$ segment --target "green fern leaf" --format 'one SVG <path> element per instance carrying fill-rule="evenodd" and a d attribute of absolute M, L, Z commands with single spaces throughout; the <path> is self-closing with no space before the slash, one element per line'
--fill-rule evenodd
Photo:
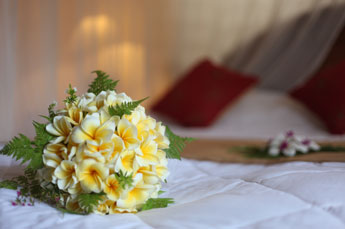
<path fill-rule="evenodd" d="M 345 152 L 345 147 L 343 146 L 338 146 L 328 145 L 325 145 L 321 146 L 320 150 L 314 152 L 323 152 L 321 151 L 328 152 Z"/>
<path fill-rule="evenodd" d="M 1 181 L 0 184 L 0 188 L 3 188 L 16 190 L 18 186 L 18 183 L 12 180 L 3 180 L 5 181 Z"/>
<path fill-rule="evenodd" d="M 185 137 L 181 137 L 176 135 L 172 132 L 168 126 L 166 126 L 166 135 L 170 141 L 169 148 L 164 150 L 166 153 L 167 158 L 176 159 L 177 159 L 181 160 L 181 156 L 180 156 L 183 151 L 183 150 L 187 143 L 196 140 L 193 138 Z"/>
<path fill-rule="evenodd" d="M 34 141 L 31 141 L 29 138 L 22 134 L 19 135 L 19 137 L 14 137 L 1 151 L 0 149 L 0 154 L 10 156 L 16 160 L 21 160 L 22 164 L 29 161 L 27 168 L 35 169 L 39 169 L 43 167 L 43 161 L 42 157 L 43 151 L 44 146 L 53 138 L 45 129 L 46 124 L 42 124 L 37 122 L 33 122 L 36 132 L 36 136 Z"/>
<path fill-rule="evenodd" d="M 35 121 L 33 123 L 35 129 L 36 135 L 34 140 L 32 143 L 35 147 L 35 159 L 30 161 L 29 168 L 35 169 L 39 169 L 43 167 L 43 157 L 42 159 L 43 150 L 46 144 L 47 144 L 55 137 L 51 135 L 46 131 L 46 124 L 39 123 Z"/>
<path fill-rule="evenodd" d="M 103 193 L 91 193 L 87 194 L 80 194 L 78 197 L 78 202 L 80 207 L 88 214 L 93 212 L 95 207 L 97 207 L 102 198 L 105 194 Z"/>
<path fill-rule="evenodd" d="M 121 169 L 119 173 L 120 174 L 115 174 L 115 176 L 118 182 L 122 188 L 122 189 L 126 189 L 126 187 L 130 188 L 133 184 L 133 182 L 132 173 L 128 175 L 126 174 L 128 173 L 123 173 Z"/>
<path fill-rule="evenodd" d="M 146 98 L 139 100 L 131 102 L 124 102 L 120 104 L 116 104 L 116 106 L 109 106 L 108 111 L 111 116 L 119 116 L 121 119 L 123 115 L 130 115 L 138 105 L 147 99 L 149 98 L 147 96 Z"/>
<path fill-rule="evenodd" d="M 141 207 L 141 211 L 150 210 L 150 209 L 159 208 L 164 208 L 168 206 L 170 204 L 174 203 L 174 200 L 171 198 L 151 198 L 147 200 L 145 204 Z"/>
<path fill-rule="evenodd" d="M 115 88 L 117 84 L 119 81 L 114 81 L 111 79 L 109 79 L 109 74 L 108 76 L 105 72 L 98 70 L 91 72 L 97 74 L 97 76 L 94 80 L 89 86 L 88 92 L 91 93 L 95 93 L 93 94 L 98 95 L 100 92 L 110 90 L 115 90 Z"/>
<path fill-rule="evenodd" d="M 44 164 L 43 165 L 42 153 L 36 153 L 36 150 L 35 152 L 32 156 L 30 162 L 27 167 L 28 168 L 34 169 L 35 170 L 43 168 Z"/>
<path fill-rule="evenodd" d="M 33 124 L 35 128 L 36 136 L 33 143 L 38 149 L 38 151 L 42 152 L 45 145 L 55 137 L 53 136 L 46 131 L 46 124 L 39 123 L 35 121 L 34 120 Z"/>
<path fill-rule="evenodd" d="M 19 137 L 14 137 L 1 151 L 0 149 L 0 154 L 9 156 L 13 157 L 16 160 L 21 160 L 22 164 L 28 161 L 30 161 L 28 167 L 38 167 L 42 158 L 41 154 L 36 153 L 29 138 L 22 134 L 20 134 Z"/>
<path fill-rule="evenodd" d="M 0 187 L 16 189 L 14 188 L 20 188 L 19 192 L 21 197 L 30 197 L 30 201 L 35 201 L 31 198 L 39 199 L 37 200 L 43 201 L 49 204 L 57 204 L 56 198 L 61 196 L 61 194 L 67 194 L 58 188 L 56 184 L 49 183 L 43 186 L 40 180 L 36 178 L 37 170 L 31 169 L 25 169 L 24 175 L 13 178 L 12 180 L 0 182 Z"/>

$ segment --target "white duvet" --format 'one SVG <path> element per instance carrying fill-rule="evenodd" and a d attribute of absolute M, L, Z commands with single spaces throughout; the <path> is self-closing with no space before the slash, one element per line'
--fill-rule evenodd
<path fill-rule="evenodd" d="M 141 212 L 137 214 L 124 214 L 104 216 L 96 215 L 83 216 L 64 214 L 43 203 L 38 203 L 33 207 L 11 206 L 11 201 L 16 198 L 16 191 L 0 189 L 0 229 L 23 228 L 94 228 L 98 229 L 117 228 L 233 228 L 333 228 L 345 228 L 345 163 L 315 163 L 299 162 L 280 164 L 269 166 L 260 165 L 224 164 L 183 159 L 182 161 L 170 160 L 169 165 L 171 173 L 168 179 L 168 183 L 163 185 L 165 192 L 161 197 L 173 197 L 176 203 L 164 209 L 157 209 Z M 179 133 L 187 136 L 221 138 L 266 138 L 271 137 L 280 132 L 292 129 L 300 134 L 319 139 L 344 139 L 344 136 L 336 137 L 328 135 L 319 122 L 313 118 L 300 106 L 285 96 L 261 91 L 253 91 L 244 97 L 231 111 L 227 111 L 213 126 L 207 129 L 185 129 L 176 127 L 172 128 Z M 21 173 L 22 169 L 16 162 L 7 157 L 0 156 L 0 180 L 12 177 Z"/>
<path fill-rule="evenodd" d="M 176 160 L 170 161 L 169 167 L 172 172 L 167 183 L 162 186 L 166 192 L 162 196 L 175 198 L 175 203 L 168 208 L 145 211 L 137 214 L 123 214 L 103 216 L 94 214 L 87 216 L 63 214 L 51 207 L 43 203 L 37 203 L 32 207 L 12 206 L 10 201 L 16 199 L 16 192 L 12 190 L 0 189 L 0 228 L 4 229 L 19 228 L 98 228 L 102 229 L 111 228 L 265 228 L 345 228 L 345 163 L 311 163 L 301 162 L 289 163 L 271 166 L 256 165 L 224 164 L 183 159 L 181 162 Z M 2 156 L 0 159 L 1 179 L 8 178 L 20 173 L 21 169 L 12 159 Z"/>

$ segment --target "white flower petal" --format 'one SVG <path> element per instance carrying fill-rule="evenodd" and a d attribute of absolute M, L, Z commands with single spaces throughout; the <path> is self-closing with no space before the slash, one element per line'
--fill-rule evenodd
<path fill-rule="evenodd" d="M 96 113 L 92 115 L 89 115 L 82 121 L 81 125 L 81 129 L 90 136 L 92 137 L 96 131 L 99 126 L 100 126 L 100 122 L 99 115 L 100 114 Z"/>
<path fill-rule="evenodd" d="M 46 127 L 47 132 L 53 135 L 58 136 L 61 134 L 54 128 L 53 124 L 49 123 Z"/>

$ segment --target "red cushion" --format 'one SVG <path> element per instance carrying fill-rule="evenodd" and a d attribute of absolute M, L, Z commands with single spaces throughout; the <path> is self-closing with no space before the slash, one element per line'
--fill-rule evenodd
<path fill-rule="evenodd" d="M 192 70 L 182 77 L 180 81 L 157 103 L 152 107 L 153 111 L 165 115 L 179 123 L 185 126 L 207 126 L 211 124 L 228 104 L 234 101 L 242 95 L 245 91 L 256 83 L 257 79 L 237 73 L 215 65 L 207 60 L 205 60 L 195 66 Z"/>
<path fill-rule="evenodd" d="M 301 102 L 312 111 L 321 118 L 327 127 L 330 133 L 337 134 L 345 134 L 345 60 L 339 63 L 326 69 L 315 75 L 303 85 L 298 88 L 293 90 L 290 95 Z"/>

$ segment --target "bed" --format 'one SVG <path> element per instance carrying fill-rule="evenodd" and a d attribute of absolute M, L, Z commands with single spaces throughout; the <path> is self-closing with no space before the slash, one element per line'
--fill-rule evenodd
<path fill-rule="evenodd" d="M 43 203 L 36 203 L 34 207 L 11 206 L 11 200 L 16 199 L 16 192 L 12 190 L 0 189 L 0 228 L 113 228 L 272 228 L 345 228 L 345 163 L 335 162 L 320 163 L 302 162 L 294 162 L 271 165 L 251 164 L 221 163 L 185 159 L 181 161 L 169 160 L 170 175 L 167 182 L 162 189 L 166 191 L 161 197 L 171 197 L 175 199 L 175 203 L 166 209 L 155 209 L 134 214 L 123 214 L 104 216 L 97 215 L 83 216 L 64 214 Z M 171 128 L 179 134 L 189 136 L 208 139 L 266 139 L 284 131 L 291 129 L 302 135 L 306 135 L 316 140 L 345 140 L 345 136 L 332 136 L 328 134 L 318 119 L 293 100 L 283 94 L 269 91 L 252 90 L 230 109 L 225 111 L 214 125 L 206 129 L 192 128 L 188 129 L 171 124 Z M 18 163 L 7 157 L 1 156 L 0 161 L 0 180 L 9 178 L 21 173 L 21 167 Z"/>
<path fill-rule="evenodd" d="M 268 139 L 275 136 L 280 133 L 285 131 L 292 130 L 301 135 L 307 136 L 315 140 L 334 141 L 345 140 L 345 135 L 330 135 L 319 119 L 302 105 L 282 92 L 272 91 L 267 90 L 253 89 L 247 93 L 234 104 L 223 112 L 215 123 L 211 126 L 207 128 L 184 128 L 166 120 L 171 128 L 179 134 L 198 138 L 219 139 Z M 161 116 L 159 119 L 163 119 Z"/>

